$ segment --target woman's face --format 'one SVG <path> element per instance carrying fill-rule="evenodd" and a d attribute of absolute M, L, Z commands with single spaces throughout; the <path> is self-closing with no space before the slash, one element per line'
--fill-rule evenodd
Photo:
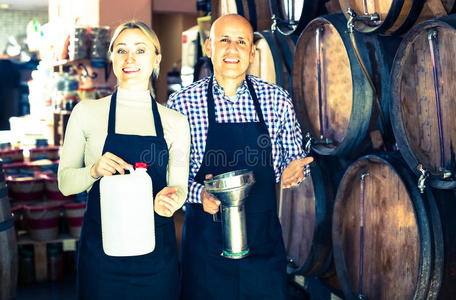
<path fill-rule="evenodd" d="M 124 29 L 119 35 L 113 45 L 112 58 L 114 75 L 118 78 L 120 88 L 135 90 L 147 90 L 152 72 L 155 66 L 159 64 L 162 56 L 156 54 L 156 49 L 151 40 L 139 29 Z"/>

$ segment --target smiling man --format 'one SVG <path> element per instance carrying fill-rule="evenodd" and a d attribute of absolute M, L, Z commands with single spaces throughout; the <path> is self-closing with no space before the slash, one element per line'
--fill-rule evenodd
<path fill-rule="evenodd" d="M 267 83 L 256 77 L 246 74 L 249 64 L 253 61 L 255 53 L 252 27 L 244 17 L 237 15 L 225 15 L 216 20 L 212 26 L 209 39 L 205 44 L 206 51 L 214 66 L 214 76 L 201 80 L 172 95 L 168 101 L 168 106 L 188 116 L 191 132 L 191 148 L 189 186 L 181 251 L 181 300 L 196 299 L 271 299 L 278 300 L 286 298 L 286 259 L 276 207 L 275 185 L 281 178 L 284 186 L 292 186 L 304 179 L 306 166 L 313 158 L 304 158 L 302 150 L 302 136 L 289 95 L 280 87 Z M 203 183 L 206 177 L 240 169 L 248 169 L 254 172 L 255 182 L 245 203 L 249 256 L 241 259 L 233 259 L 220 256 L 223 247 L 221 224 L 213 221 L 213 216 L 219 209 L 220 201 L 206 192 Z"/>

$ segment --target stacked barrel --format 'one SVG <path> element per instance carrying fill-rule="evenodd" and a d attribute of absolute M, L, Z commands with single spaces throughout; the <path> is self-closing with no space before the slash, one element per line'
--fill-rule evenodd
<path fill-rule="evenodd" d="M 289 262 L 288 273 L 309 276 L 318 276 L 325 281 L 335 269 L 339 282 L 331 286 L 341 290 L 346 299 L 456 299 L 456 259 L 456 219 L 451 217 L 456 203 L 456 87 L 453 83 L 456 67 L 454 57 L 456 46 L 456 0 L 357 0 L 317 1 L 269 0 L 270 13 L 254 9 L 258 6 L 264 7 L 264 1 L 213 1 L 212 19 L 222 14 L 237 13 L 247 16 L 255 29 L 256 61 L 250 66 L 249 73 L 286 88 L 292 96 L 298 119 L 305 138 L 305 151 L 317 159 L 311 166 L 311 175 L 297 187 L 281 191 L 278 208 Z"/>
<path fill-rule="evenodd" d="M 5 197 L 15 216 L 16 231 L 21 236 L 27 233 L 31 239 L 41 241 L 48 241 L 57 239 L 60 232 L 69 230 L 74 238 L 78 238 L 85 207 L 85 199 L 65 196 L 58 190 L 57 173 L 59 158 L 59 146 L 48 146 L 47 141 L 43 144 L 41 140 L 37 140 L 36 147 L 29 149 L 29 159 L 25 161 L 22 149 L 6 149 L 0 150 L 0 157 L 4 159 L 3 168 L 5 172 L 4 181 L 7 185 Z"/>

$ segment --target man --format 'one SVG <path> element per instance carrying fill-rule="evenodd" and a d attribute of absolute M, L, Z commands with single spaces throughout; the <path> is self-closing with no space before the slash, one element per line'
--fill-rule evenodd
<path fill-rule="evenodd" d="M 296 184 L 304 179 L 304 168 L 313 158 L 303 158 L 301 133 L 294 112 L 290 97 L 283 89 L 246 74 L 249 63 L 253 61 L 255 52 L 252 27 L 246 19 L 238 15 L 225 15 L 216 20 L 212 26 L 209 39 L 205 44 L 206 52 L 211 59 L 214 67 L 214 76 L 197 82 L 170 96 L 168 106 L 186 115 L 190 122 L 192 144 L 191 148 L 189 190 L 182 242 L 182 286 L 181 295 L 183 300 L 194 299 L 272 299 L 277 300 L 286 298 L 286 259 L 276 207 L 275 184 L 282 178 L 283 186 L 288 187 Z M 251 255 L 241 259 L 230 259 L 220 255 L 223 246 L 221 224 L 213 221 L 212 215 L 218 211 L 220 202 L 205 190 L 203 182 L 208 177 L 239 169 L 253 170 L 256 181 L 245 203 L 248 245 Z"/>

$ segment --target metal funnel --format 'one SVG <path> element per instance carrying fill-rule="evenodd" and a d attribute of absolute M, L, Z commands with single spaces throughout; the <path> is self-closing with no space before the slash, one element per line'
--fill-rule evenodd
<path fill-rule="evenodd" d="M 251 188 L 255 182 L 253 172 L 246 169 L 241 169 L 243 170 L 238 170 L 221 174 L 216 176 L 211 179 L 205 180 L 204 183 L 207 191 L 222 202 L 222 205 L 229 206 L 237 206 L 242 205 L 249 192 Z"/>
<path fill-rule="evenodd" d="M 221 201 L 221 209 L 223 241 L 223 249 L 221 255 L 231 259 L 240 259 L 249 255 L 249 250 L 247 240 L 247 235 L 246 218 L 244 204 L 251 188 L 255 182 L 253 172 L 244 169 L 221 174 L 203 182 L 208 192 Z"/>

